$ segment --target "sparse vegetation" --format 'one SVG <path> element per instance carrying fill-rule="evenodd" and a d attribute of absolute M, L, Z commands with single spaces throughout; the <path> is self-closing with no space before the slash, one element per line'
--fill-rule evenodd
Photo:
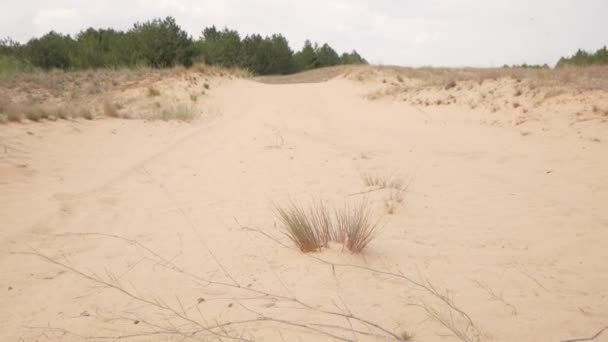
<path fill-rule="evenodd" d="M 12 111 L 8 111 L 5 115 L 8 122 L 21 122 L 22 120 L 22 116 L 19 112 L 10 110 Z"/>
<path fill-rule="evenodd" d="M 380 176 L 380 175 L 363 172 L 361 173 L 361 177 L 365 185 L 369 187 L 377 187 L 382 189 L 389 188 L 399 190 L 404 190 L 405 185 L 402 179 L 400 178 Z"/>
<path fill-rule="evenodd" d="M 388 197 L 384 199 L 384 202 L 386 211 L 389 215 L 393 215 L 396 211 L 399 205 L 403 203 L 404 199 L 404 194 L 405 190 L 400 188 L 398 189 L 391 189 Z"/>
<path fill-rule="evenodd" d="M 332 230 L 330 214 L 328 210 L 322 202 L 314 203 L 307 209 L 301 206 L 291 203 L 286 207 L 276 207 L 276 211 L 279 219 L 285 229 L 285 233 L 294 244 L 304 253 L 320 251 L 322 247 L 327 247 L 330 239 L 330 231 Z"/>
<path fill-rule="evenodd" d="M 94 119 L 94 115 L 93 114 L 89 109 L 85 108 L 81 108 L 77 110 L 77 116 L 80 117 L 84 118 L 88 120 L 92 120 Z"/>
<path fill-rule="evenodd" d="M 352 253 L 360 253 L 371 242 L 375 235 L 375 232 L 378 226 L 378 222 L 372 222 L 371 211 L 366 201 L 362 201 L 359 205 L 352 205 L 347 204 L 340 210 L 336 212 L 336 229 L 337 235 L 342 237 L 342 241 L 348 250 Z"/>
<path fill-rule="evenodd" d="M 403 331 L 400 335 L 401 340 L 404 341 L 413 341 L 414 336 L 408 332 L 407 331 Z"/>
<path fill-rule="evenodd" d="M 157 88 L 150 86 L 148 89 L 148 96 L 151 97 L 155 97 L 160 96 L 161 93 L 160 92 Z"/>
<path fill-rule="evenodd" d="M 104 101 L 102 106 L 104 115 L 109 117 L 116 118 L 120 117 L 117 106 L 113 103 L 107 100 L 105 101 Z"/>
<path fill-rule="evenodd" d="M 195 117 L 194 109 L 191 107 L 183 104 L 179 105 L 166 109 L 164 109 L 157 118 L 166 121 L 174 120 L 188 122 L 192 121 Z"/>
<path fill-rule="evenodd" d="M 372 240 L 378 226 L 378 222 L 373 222 L 371 216 L 371 210 L 366 200 L 356 205 L 345 204 L 343 208 L 331 212 L 323 202 L 314 202 L 306 208 L 300 205 L 291 203 L 285 207 L 276 207 L 277 216 L 283 227 L 285 233 L 296 246 L 304 253 L 319 251 L 323 248 L 328 246 L 330 242 L 340 243 L 352 253 L 361 253 Z"/>
<path fill-rule="evenodd" d="M 48 118 L 48 114 L 47 109 L 39 105 L 32 105 L 30 106 L 24 107 L 23 112 L 26 118 L 32 121 L 39 121 L 43 119 Z"/>

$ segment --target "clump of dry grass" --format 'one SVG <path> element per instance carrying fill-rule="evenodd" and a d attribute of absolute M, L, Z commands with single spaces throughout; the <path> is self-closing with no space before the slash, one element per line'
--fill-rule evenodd
<path fill-rule="evenodd" d="M 5 114 L 8 121 L 11 122 L 21 122 L 23 118 L 23 117 L 20 112 L 11 111 Z"/>
<path fill-rule="evenodd" d="M 168 108 L 161 111 L 159 115 L 152 119 L 160 119 L 164 121 L 168 121 L 173 120 L 188 122 L 192 121 L 195 117 L 195 113 L 192 107 L 181 104 L 183 105 L 178 105 L 174 107 Z"/>
<path fill-rule="evenodd" d="M 104 115 L 109 117 L 116 118 L 120 117 L 117 106 L 113 103 L 107 100 L 103 102 L 102 107 Z"/>
<path fill-rule="evenodd" d="M 90 110 L 84 107 L 77 109 L 76 113 L 76 117 L 81 117 L 86 119 L 87 120 L 92 120 L 94 119 L 94 115 L 93 114 Z"/>
<path fill-rule="evenodd" d="M 378 226 L 378 221 L 373 222 L 370 208 L 367 202 L 363 201 L 359 205 L 351 206 L 346 204 L 342 210 L 336 211 L 336 230 L 341 237 L 344 245 L 351 253 L 360 253 L 371 242 L 375 235 L 376 230 Z"/>
<path fill-rule="evenodd" d="M 414 337 L 412 334 L 406 331 L 404 331 L 400 334 L 399 338 L 400 337 L 402 341 L 412 341 Z"/>
<path fill-rule="evenodd" d="M 286 208 L 276 207 L 276 211 L 279 219 L 285 228 L 285 233 L 294 244 L 304 253 L 320 251 L 322 247 L 327 247 L 329 240 L 331 228 L 331 220 L 329 212 L 322 202 L 312 204 L 310 208 L 306 209 L 291 202 Z"/>
<path fill-rule="evenodd" d="M 404 199 L 404 195 L 405 189 L 391 189 L 391 190 L 388 197 L 384 199 L 384 203 L 386 211 L 389 215 L 393 215 L 396 211 L 399 206 L 403 203 Z"/>
<path fill-rule="evenodd" d="M 361 253 L 366 246 L 372 241 L 378 226 L 378 222 L 373 222 L 370 208 L 366 200 L 357 205 L 345 204 L 343 208 L 331 212 L 323 202 L 314 202 L 306 208 L 293 202 L 285 207 L 276 207 L 277 216 L 290 240 L 304 253 L 317 252 L 329 246 L 329 242 L 341 243 L 352 253 Z"/>
<path fill-rule="evenodd" d="M 6 113 L 10 108 L 12 104 L 12 101 L 8 98 L 4 96 L 0 96 L 0 113 Z"/>
<path fill-rule="evenodd" d="M 153 86 L 149 86 L 151 87 L 148 87 L 148 96 L 151 97 L 155 97 L 160 96 L 160 91 L 154 87 Z"/>
<path fill-rule="evenodd" d="M 391 176 L 391 177 L 380 176 L 380 175 L 363 172 L 361 175 L 363 181 L 366 186 L 371 187 L 377 187 L 381 189 L 391 188 L 400 190 L 404 189 L 405 185 L 402 179 Z"/>
<path fill-rule="evenodd" d="M 445 90 L 448 90 L 456 87 L 457 85 L 456 81 L 454 80 L 450 80 L 445 86 Z"/>
<path fill-rule="evenodd" d="M 32 121 L 36 121 L 36 122 L 49 117 L 49 114 L 45 108 L 39 105 L 32 105 L 30 106 L 24 107 L 23 112 L 26 118 Z"/>

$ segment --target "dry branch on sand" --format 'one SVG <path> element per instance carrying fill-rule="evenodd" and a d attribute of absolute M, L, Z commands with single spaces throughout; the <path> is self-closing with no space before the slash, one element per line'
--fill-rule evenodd
<path fill-rule="evenodd" d="M 102 237 L 120 240 L 145 251 L 153 260 L 155 264 L 179 275 L 188 277 L 202 288 L 213 286 L 220 287 L 227 291 L 234 291 L 232 295 L 234 300 L 242 310 L 251 316 L 245 319 L 209 322 L 198 306 L 185 306 L 177 296 L 177 304 L 171 305 L 161 298 L 145 296 L 131 286 L 123 285 L 120 278 L 107 271 L 105 277 L 79 269 L 67 262 L 53 258 L 34 249 L 30 252 L 20 253 L 35 256 L 104 288 L 115 291 L 145 307 L 158 311 L 162 316 L 171 318 L 157 320 L 135 313 L 131 309 L 122 316 L 116 312 L 113 321 L 128 320 L 147 329 L 143 331 L 125 332 L 109 336 L 84 336 L 66 329 L 46 328 L 85 339 L 124 339 L 162 335 L 182 336 L 197 341 L 204 341 L 210 338 L 223 338 L 240 341 L 254 341 L 241 333 L 228 331 L 227 328 L 247 327 L 253 324 L 274 324 L 278 326 L 287 326 L 338 341 L 356 341 L 358 336 L 368 336 L 385 340 L 403 340 L 399 335 L 375 322 L 353 314 L 348 308 L 344 311 L 335 311 L 323 309 L 306 303 L 295 297 L 282 295 L 230 282 L 217 281 L 199 276 L 184 269 L 137 241 L 114 235 L 93 233 L 91 234 L 70 234 L 70 235 Z M 314 317 L 334 317 L 349 322 L 343 325 L 340 324 L 294 321 L 255 310 L 243 303 L 247 300 L 239 297 L 239 292 L 253 294 L 255 299 L 260 299 L 287 302 L 295 305 L 294 309 L 311 311 Z M 362 328 L 354 328 L 350 321 L 359 323 Z"/>
<path fill-rule="evenodd" d="M 205 277 L 187 270 L 138 241 L 116 235 L 97 233 L 86 233 L 82 234 L 62 234 L 55 237 L 75 236 L 83 237 L 106 238 L 124 242 L 129 246 L 145 253 L 147 260 L 157 267 L 161 267 L 177 276 L 188 278 L 203 289 L 217 287 L 227 294 L 231 301 L 238 305 L 233 308 L 240 310 L 242 314 L 238 320 L 207 317 L 198 305 L 187 305 L 176 295 L 174 305 L 159 297 L 145 295 L 131 284 L 125 286 L 125 281 L 108 271 L 102 276 L 90 271 L 85 271 L 66 261 L 51 257 L 35 249 L 21 254 L 33 255 L 51 264 L 62 268 L 105 289 L 113 291 L 138 304 L 140 309 L 133 310 L 131 306 L 123 312 L 114 306 L 109 317 L 96 317 L 105 322 L 138 322 L 133 327 L 118 331 L 113 327 L 114 334 L 102 336 L 84 335 L 64 328 L 42 327 L 31 327 L 35 329 L 45 329 L 62 334 L 80 338 L 84 340 L 107 339 L 114 340 L 158 336 L 175 336 L 197 341 L 205 341 L 211 339 L 227 339 L 241 341 L 256 341 L 250 326 L 274 326 L 280 331 L 282 326 L 294 328 L 303 332 L 338 341 L 355 341 L 364 336 L 384 340 L 404 341 L 411 340 L 412 334 L 403 330 L 397 333 L 392 329 L 353 313 L 344 302 L 343 309 L 331 310 L 305 302 L 299 299 L 288 290 L 289 295 L 283 295 L 256 288 L 250 285 L 244 286 L 229 277 L 232 281 L 219 281 Z M 333 270 L 333 276 L 337 278 L 336 269 L 342 268 L 367 272 L 403 280 L 425 291 L 436 303 L 421 299 L 418 304 L 406 303 L 408 307 L 421 308 L 432 319 L 451 331 L 455 337 L 466 342 L 478 342 L 481 334 L 468 315 L 454 304 L 450 297 L 442 294 L 428 281 L 418 282 L 400 272 L 396 273 L 356 265 L 333 263 L 306 253 L 311 259 L 330 266 Z M 294 320 L 265 311 L 264 306 L 260 309 L 254 309 L 248 304 L 244 304 L 249 300 L 266 300 L 289 303 L 289 310 L 309 311 L 314 320 L 300 319 Z M 263 234 L 268 237 L 272 236 L 252 228 L 241 226 L 245 230 Z M 159 314 L 153 315 L 138 312 L 147 308 Z M 221 269 L 227 272 L 225 266 L 216 260 Z M 198 304 L 206 301 L 199 299 Z M 275 242 L 282 244 L 277 238 Z"/>
<path fill-rule="evenodd" d="M 469 315 L 455 303 L 449 292 L 443 293 L 439 290 L 428 280 L 419 281 L 407 276 L 402 271 L 394 272 L 381 270 L 366 266 L 344 263 L 338 263 L 329 261 L 314 254 L 303 254 L 313 260 L 331 267 L 333 275 L 339 268 L 346 269 L 357 270 L 371 273 L 377 275 L 400 280 L 421 290 L 433 300 L 437 303 L 421 300 L 417 303 L 409 304 L 409 305 L 420 308 L 425 311 L 428 317 L 451 331 L 453 335 L 463 342 L 480 342 L 482 333 Z M 261 235 L 284 248 L 293 249 L 272 235 L 260 229 L 241 225 L 235 218 L 235 220 L 241 229 Z"/>

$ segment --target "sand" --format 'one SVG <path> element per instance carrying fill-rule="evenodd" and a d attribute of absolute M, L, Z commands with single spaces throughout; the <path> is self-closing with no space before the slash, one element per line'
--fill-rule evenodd
<path fill-rule="evenodd" d="M 189 123 L 114 119 L 11 123 L 0 126 L 0 341 L 78 341 L 85 337 L 130 335 L 133 341 L 180 341 L 187 338 L 174 333 L 131 336 L 169 328 L 186 329 L 180 315 L 208 324 L 267 317 L 308 324 L 333 324 L 378 334 L 359 322 L 300 308 L 292 302 L 263 295 L 240 287 L 297 299 L 318 309 L 345 312 L 374 322 L 397 334 L 407 331 L 417 341 L 457 341 L 453 331 L 431 316 L 449 317 L 450 309 L 426 290 L 399 277 L 348 267 L 327 265 L 243 226 L 266 232 L 289 246 L 273 211 L 273 205 L 322 199 L 331 205 L 368 198 L 382 224 L 378 236 L 361 255 L 351 255 L 336 245 L 312 256 L 336 263 L 356 265 L 406 276 L 448 297 L 474 321 L 475 329 L 456 314 L 452 327 L 470 341 L 559 341 L 592 336 L 608 324 L 608 124 L 602 112 L 590 110 L 591 103 L 606 106 L 606 92 L 594 90 L 557 96 L 534 108 L 533 96 L 518 99 L 529 112 L 505 104 L 494 113 L 489 104 L 472 107 L 466 100 L 446 105 L 426 105 L 416 99 L 449 97 L 443 86 L 411 93 L 392 89 L 378 77 L 354 77 L 351 73 L 322 82 L 265 84 L 248 78 L 217 81 L 201 105 L 213 112 Z M 226 327 L 218 333 L 258 341 L 329 341 L 333 338 L 293 325 L 264 321 Z M 353 195 L 370 189 L 362 183 L 362 172 L 399 179 L 409 184 L 402 203 L 396 204 L 392 215 L 386 212 L 388 189 Z M 370 336 L 339 330 L 333 332 L 347 340 L 378 340 Z M 171 313 L 135 300 L 130 294 L 176 309 Z M 462 87 L 455 98 L 478 98 L 479 89 Z M 86 273 L 126 290 L 101 285 L 73 271 Z M 498 90 L 512 86 L 509 80 L 486 82 Z M 66 269 L 29 253 L 40 253 L 74 269 Z M 186 273 L 231 286 L 197 282 Z M 514 101 L 510 90 L 495 101 Z M 186 336 L 211 341 L 207 334 Z M 595 340 L 608 341 L 608 331 Z M 184 272 L 172 270 L 168 260 Z"/>

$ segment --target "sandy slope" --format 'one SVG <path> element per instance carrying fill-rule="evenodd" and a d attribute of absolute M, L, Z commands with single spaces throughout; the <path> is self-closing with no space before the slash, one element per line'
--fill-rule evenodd
<path fill-rule="evenodd" d="M 330 267 L 239 227 L 234 220 L 280 237 L 271 206 L 292 199 L 324 198 L 331 203 L 362 198 L 348 195 L 365 190 L 360 172 L 401 176 L 411 183 L 404 202 L 393 215 L 385 215 L 384 203 L 388 190 L 368 194 L 378 216 L 384 215 L 382 232 L 361 257 L 342 253 L 338 247 L 318 254 L 324 259 L 397 272 L 449 292 L 455 303 L 474 320 L 484 341 L 552 341 L 591 336 L 608 323 L 608 142 L 581 138 L 576 129 L 549 130 L 545 127 L 568 127 L 569 117 L 544 115 L 542 123 L 525 129 L 505 122 L 487 126 L 488 113 L 459 106 L 422 108 L 387 98 L 374 101 L 365 98 L 378 85 L 339 78 L 324 83 L 268 85 L 244 80 L 226 82 L 211 93 L 208 106 L 218 109 L 219 116 L 202 118 L 192 124 L 112 120 L 17 124 L 0 127 L 0 289 L 0 341 L 71 341 L 79 338 L 55 328 L 89 336 L 113 336 L 150 331 L 145 322 L 177 322 L 111 288 L 105 288 L 34 256 L 14 253 L 37 250 L 81 270 L 119 279 L 121 286 L 148 298 L 158 298 L 200 320 L 221 322 L 256 317 L 246 308 L 291 321 L 345 324 L 343 319 L 327 319 L 306 310 L 292 309 L 293 305 L 221 286 L 202 286 L 156 262 L 153 255 L 133 244 L 101 234 L 109 234 L 134 239 L 187 270 L 209 279 L 291 296 L 329 311 L 347 306 L 352 312 L 398 332 L 405 330 L 415 335 L 415 341 L 449 341 L 451 332 L 414 304 L 435 303 L 428 293 L 405 281 L 356 269 Z M 255 341 L 320 341 L 326 338 L 289 326 L 262 323 L 227 328 Z M 608 125 L 595 121 L 578 128 L 606 138 Z M 183 340 L 183 336 L 151 336 L 133 339 L 147 341 Z M 607 332 L 596 341 L 608 341 Z"/>

